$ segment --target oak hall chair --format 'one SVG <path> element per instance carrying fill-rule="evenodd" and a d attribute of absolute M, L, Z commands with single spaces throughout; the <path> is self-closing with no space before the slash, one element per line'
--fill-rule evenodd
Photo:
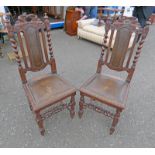
<path fill-rule="evenodd" d="M 44 17 L 44 21 L 41 21 L 36 15 L 30 14 L 28 15 L 23 15 L 19 16 L 17 21 L 14 26 L 10 25 L 9 21 L 6 21 L 6 25 L 8 32 L 10 38 L 11 44 L 16 55 L 16 59 L 18 64 L 18 68 L 21 79 L 29 104 L 30 108 L 35 115 L 36 121 L 40 129 L 41 135 L 44 135 L 45 131 L 43 124 L 43 120 L 48 117 L 64 109 L 69 109 L 71 118 L 73 118 L 75 114 L 74 108 L 75 104 L 76 89 L 63 78 L 57 74 L 56 63 L 53 53 L 50 29 L 49 20 L 46 13 Z M 50 66 L 51 72 L 47 74 L 36 76 L 28 81 L 25 73 L 30 72 L 37 72 L 43 70 L 46 66 Z M 18 38 L 20 47 L 23 57 L 23 65 L 18 54 L 17 43 L 14 37 L 14 32 L 16 33 Z M 64 103 L 64 100 L 70 96 L 70 103 Z M 26 59 L 25 53 L 28 52 L 28 56 Z"/>
<path fill-rule="evenodd" d="M 135 70 L 136 64 L 140 55 L 143 44 L 146 37 L 150 28 L 146 27 L 143 29 L 137 29 L 137 25 L 131 23 L 126 25 L 125 23 L 116 21 L 114 24 L 106 23 L 106 31 L 104 39 L 104 44 L 106 44 L 108 37 L 108 32 L 111 31 L 110 40 L 108 47 L 106 49 L 103 45 L 101 53 L 99 60 L 96 73 L 88 80 L 82 85 L 80 89 L 79 116 L 81 118 L 85 109 L 88 108 L 105 115 L 113 119 L 111 128 L 110 129 L 110 133 L 112 135 L 119 120 L 120 114 L 125 107 L 124 103 L 126 101 L 130 84 L 133 74 Z M 103 66 L 105 70 L 106 67 L 112 71 L 116 71 L 116 73 L 121 72 L 126 72 L 127 76 L 125 79 L 112 75 L 109 73 L 102 73 Z M 110 107 L 108 109 L 111 107 L 116 109 L 115 115 L 109 110 L 103 108 L 103 106 L 96 105 L 96 102 L 92 102 L 93 100 Z M 132 46 L 129 50 L 128 47 L 131 37 L 133 34 L 135 35 Z M 115 42 L 112 50 L 111 48 L 112 38 L 113 38 L 115 32 L 117 32 Z M 141 38 L 137 44 L 137 39 L 140 33 L 141 34 Z M 90 98 L 90 102 L 86 102 L 86 98 Z"/>

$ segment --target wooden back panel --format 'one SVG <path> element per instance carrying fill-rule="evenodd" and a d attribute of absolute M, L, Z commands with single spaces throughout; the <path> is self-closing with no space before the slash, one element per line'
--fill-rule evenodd
<path fill-rule="evenodd" d="M 125 24 L 129 24 L 138 25 L 136 26 L 140 27 L 140 25 L 136 17 L 130 17 L 122 16 L 116 21 L 121 22 Z"/>
<path fill-rule="evenodd" d="M 45 21 L 41 21 L 36 15 L 30 14 L 28 15 L 23 15 L 19 16 L 17 21 L 13 27 L 8 20 L 5 23 L 8 31 L 8 35 L 10 39 L 11 44 L 16 56 L 17 64 L 18 62 L 18 67 L 22 82 L 25 83 L 27 82 L 26 77 L 26 75 L 25 75 L 27 71 L 31 71 L 35 72 L 43 69 L 49 64 L 51 67 L 51 72 L 53 73 L 57 73 L 56 67 L 56 63 L 54 58 L 52 45 L 51 40 L 50 25 L 49 20 L 46 14 L 45 13 L 44 20 Z M 20 57 L 18 52 L 17 43 L 15 39 L 15 32 L 17 35 L 17 39 L 18 37 L 19 44 L 23 58 L 24 66 L 21 63 Z"/>
<path fill-rule="evenodd" d="M 126 65 L 124 65 L 124 62 L 128 53 L 132 52 L 132 50 L 128 51 L 129 44 L 131 44 L 132 40 L 130 39 L 133 39 L 132 47 L 133 46 L 136 44 L 136 39 L 138 35 L 138 31 L 134 25 L 121 23 L 116 22 L 116 23 L 112 24 L 110 29 L 111 31 L 110 39 L 108 48 L 106 54 L 105 64 L 111 69 L 121 71 L 126 70 Z M 114 40 L 114 44 L 112 50 L 111 49 L 113 40 Z"/>
<path fill-rule="evenodd" d="M 112 35 L 113 35 L 110 40 L 115 39 L 114 45 L 112 51 L 110 60 L 107 64 L 112 70 L 112 68 L 116 69 L 118 68 L 119 69 L 123 69 L 123 65 L 126 55 L 126 54 L 128 50 L 129 43 L 132 35 L 132 32 L 128 29 L 131 27 L 128 27 L 124 26 L 126 27 L 122 27 L 119 29 L 112 29 Z M 116 32 L 116 36 L 114 38 L 114 31 Z M 110 52 L 110 49 L 108 49 L 108 52 Z M 111 45 L 111 42 L 110 43 Z"/>
<path fill-rule="evenodd" d="M 18 20 L 15 25 L 14 28 L 14 32 L 16 32 L 18 37 L 19 43 L 23 57 L 25 65 L 25 68 L 28 70 L 35 71 L 43 69 L 49 62 L 47 54 L 46 42 L 45 37 L 46 27 L 45 29 L 45 24 L 37 18 L 38 17 L 33 15 L 25 16 L 21 15 L 23 16 L 19 16 Z M 26 52 L 28 53 L 28 57 L 26 59 Z"/>

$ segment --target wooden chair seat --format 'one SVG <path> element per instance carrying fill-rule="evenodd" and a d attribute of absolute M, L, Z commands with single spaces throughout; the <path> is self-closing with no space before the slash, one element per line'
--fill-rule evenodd
<path fill-rule="evenodd" d="M 43 76 L 42 76 L 32 79 L 25 84 L 24 83 L 24 88 L 27 93 L 28 98 L 32 101 L 32 107 L 34 111 L 39 110 L 48 106 L 66 98 L 72 94 L 76 92 L 76 89 L 64 79 L 58 75 L 48 74 Z"/>
<path fill-rule="evenodd" d="M 81 92 L 88 95 L 88 97 L 92 97 L 92 95 L 94 99 L 109 105 L 116 108 L 118 107 L 122 109 L 124 109 L 124 104 L 123 104 L 127 96 L 128 89 L 129 87 L 129 83 L 118 78 L 110 76 L 111 75 L 107 75 L 97 74 L 97 73 L 89 79 L 80 89 L 80 93 Z"/>

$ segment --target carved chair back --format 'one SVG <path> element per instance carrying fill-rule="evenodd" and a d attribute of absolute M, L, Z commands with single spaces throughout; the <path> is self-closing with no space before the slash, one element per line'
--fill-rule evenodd
<path fill-rule="evenodd" d="M 149 30 L 149 27 L 145 27 L 144 29 L 139 28 L 134 22 L 130 22 L 130 23 L 116 21 L 115 23 L 111 24 L 110 23 L 108 20 L 105 26 L 105 31 L 106 31 L 104 39 L 104 44 L 102 47 L 102 49 L 99 61 L 98 62 L 97 73 L 101 73 L 102 67 L 104 65 L 108 67 L 109 69 L 117 71 L 126 71 L 128 74 L 127 80 L 129 83 L 131 79 L 137 62 L 141 52 L 141 48 L 142 48 L 144 42 Z M 103 46 L 107 43 L 108 37 L 108 33 L 110 33 L 109 42 L 108 47 L 106 48 Z M 111 50 L 112 44 L 113 40 L 114 40 L 114 44 L 112 49 Z M 137 44 L 137 40 L 139 40 L 139 42 L 138 47 Z M 129 43 L 131 46 L 131 48 L 129 48 Z M 137 47 L 137 50 L 135 52 L 135 48 Z M 140 35 L 140 39 L 138 39 L 139 37 Z"/>
<path fill-rule="evenodd" d="M 133 24 L 134 26 L 134 24 L 138 26 L 139 27 L 141 27 L 136 17 L 130 17 L 122 16 L 116 21 L 121 22 L 125 24 Z"/>
<path fill-rule="evenodd" d="M 44 69 L 48 64 L 49 66 L 50 64 L 52 73 L 56 73 L 56 65 L 55 60 L 53 54 L 51 39 L 50 28 L 49 21 L 47 16 L 45 13 L 44 20 L 45 21 L 41 21 L 36 15 L 32 14 L 24 15 L 24 14 L 19 16 L 17 21 L 14 26 L 11 26 L 10 22 L 6 20 L 6 26 L 8 30 L 8 34 L 14 51 L 16 55 L 16 59 L 18 63 L 19 70 L 21 77 L 23 83 L 27 82 L 26 77 L 26 72 L 29 71 L 35 72 Z M 16 33 L 23 58 L 24 65 L 21 64 L 21 62 L 20 58 L 18 54 L 17 43 L 14 36 L 14 33 Z M 50 53 L 50 57 L 49 59 L 49 55 Z M 27 57 L 25 56 L 28 55 Z"/>

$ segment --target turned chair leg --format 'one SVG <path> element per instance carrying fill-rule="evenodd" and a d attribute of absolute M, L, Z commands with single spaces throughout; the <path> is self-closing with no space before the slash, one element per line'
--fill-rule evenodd
<path fill-rule="evenodd" d="M 36 120 L 39 127 L 40 132 L 43 137 L 45 133 L 44 125 L 43 127 L 43 121 L 39 112 L 36 112 Z"/>
<path fill-rule="evenodd" d="M 81 94 L 79 105 L 79 113 L 78 111 L 79 118 L 81 118 L 83 114 L 83 108 L 84 100 L 84 96 Z"/>
<path fill-rule="evenodd" d="M 70 105 L 70 116 L 72 119 L 75 115 L 75 103 L 76 105 L 75 100 L 75 94 L 71 96 Z"/>
<path fill-rule="evenodd" d="M 110 135 L 112 135 L 114 133 L 116 125 L 117 125 L 119 120 L 120 114 L 122 110 L 121 109 L 117 109 L 113 119 L 112 125 L 110 129 Z"/>

